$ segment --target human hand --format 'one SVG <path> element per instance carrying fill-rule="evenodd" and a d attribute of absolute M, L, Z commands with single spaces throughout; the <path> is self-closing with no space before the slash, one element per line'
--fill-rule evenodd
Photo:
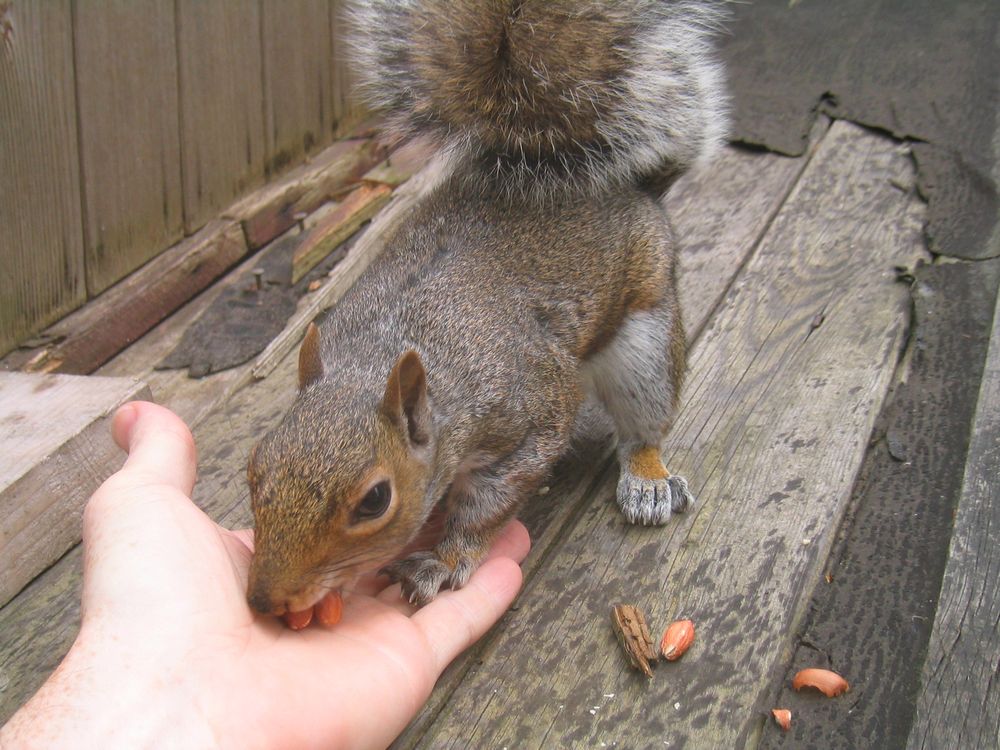
<path fill-rule="evenodd" d="M 386 747 L 423 705 L 443 667 L 478 638 L 505 612 L 521 585 L 520 562 L 530 546 L 525 528 L 516 522 L 507 527 L 486 561 L 462 590 L 446 592 L 418 611 L 401 599 L 398 586 L 370 578 L 345 595 L 342 620 L 336 626 L 293 632 L 276 619 L 253 614 L 245 600 L 247 572 L 252 551 L 252 531 L 227 531 L 213 522 L 189 500 L 195 477 L 195 450 L 190 432 L 177 416 L 153 404 L 138 402 L 121 407 L 112 424 L 115 441 L 130 453 L 123 468 L 107 480 L 89 501 L 84 516 L 84 578 L 81 632 L 66 658 L 46 684 L 0 731 L 3 746 L 102 746 Z"/>

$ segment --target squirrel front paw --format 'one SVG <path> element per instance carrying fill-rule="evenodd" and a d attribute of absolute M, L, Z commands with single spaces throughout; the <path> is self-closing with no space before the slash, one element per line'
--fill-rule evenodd
<path fill-rule="evenodd" d="M 653 525 L 661 525 L 666 523 L 673 512 L 683 512 L 695 502 L 684 477 L 673 475 L 658 479 L 644 478 L 630 472 L 623 471 L 617 487 L 617 502 L 627 521 L 632 524 Z"/>
<path fill-rule="evenodd" d="M 475 561 L 470 558 L 462 557 L 456 560 L 454 566 L 450 566 L 433 551 L 425 551 L 411 554 L 407 557 L 389 564 L 378 572 L 390 577 L 393 581 L 401 584 L 402 596 L 418 607 L 429 603 L 445 585 L 456 590 L 466 583 L 476 567 Z"/>

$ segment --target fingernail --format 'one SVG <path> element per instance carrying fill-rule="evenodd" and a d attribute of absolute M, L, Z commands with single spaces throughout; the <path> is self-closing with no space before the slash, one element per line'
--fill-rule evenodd
<path fill-rule="evenodd" d="M 134 404 L 130 402 L 119 407 L 112 420 L 112 436 L 121 449 L 127 451 L 129 444 L 131 434 L 138 417 L 138 412 Z"/>

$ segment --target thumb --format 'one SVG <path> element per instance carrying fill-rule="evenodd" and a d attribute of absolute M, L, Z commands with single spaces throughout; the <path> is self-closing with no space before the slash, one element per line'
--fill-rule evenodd
<path fill-rule="evenodd" d="M 196 451 L 192 435 L 184 422 L 170 410 L 149 402 L 136 401 L 126 404 L 117 411 L 112 422 L 112 434 L 116 443 L 129 454 L 122 471 L 137 476 L 141 474 L 146 481 L 173 487 L 190 496 L 196 477 Z"/>
<path fill-rule="evenodd" d="M 99 547 L 111 549 L 111 542 L 131 539 L 148 527 L 163 531 L 169 526 L 166 519 L 188 514 L 185 499 L 190 497 L 196 473 L 196 458 L 193 437 L 183 421 L 167 409 L 148 402 L 132 402 L 119 408 L 112 421 L 112 435 L 116 443 L 129 453 L 124 466 L 101 485 L 85 506 L 83 516 L 83 536 L 86 551 Z"/>

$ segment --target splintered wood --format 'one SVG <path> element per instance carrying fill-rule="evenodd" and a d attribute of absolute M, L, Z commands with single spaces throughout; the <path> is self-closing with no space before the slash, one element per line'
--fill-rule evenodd
<path fill-rule="evenodd" d="M 615 632 L 627 656 L 631 666 L 642 671 L 650 679 L 653 675 L 650 663 L 655 662 L 658 658 L 644 617 L 640 611 L 631 605 L 621 604 L 614 606 L 612 612 L 612 621 Z"/>

